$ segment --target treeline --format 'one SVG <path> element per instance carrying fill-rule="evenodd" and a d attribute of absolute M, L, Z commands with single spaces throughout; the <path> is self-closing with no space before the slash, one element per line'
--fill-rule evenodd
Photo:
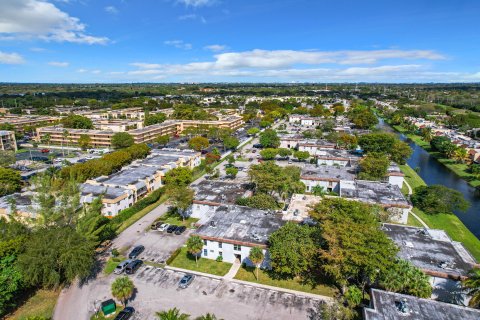
<path fill-rule="evenodd" d="M 87 161 L 83 163 L 79 163 L 62 168 L 59 173 L 59 177 L 64 181 L 72 179 L 80 183 L 95 177 L 111 174 L 119 170 L 124 166 L 132 162 L 133 160 L 145 158 L 149 154 L 150 148 L 145 144 L 136 144 L 129 147 L 104 155 L 100 158 Z"/>

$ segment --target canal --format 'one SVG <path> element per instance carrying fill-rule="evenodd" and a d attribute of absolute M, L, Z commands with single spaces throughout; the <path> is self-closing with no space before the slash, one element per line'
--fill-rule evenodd
<path fill-rule="evenodd" d="M 424 181 L 429 185 L 436 184 L 440 184 L 459 191 L 464 195 L 465 199 L 469 201 L 471 205 L 467 212 L 454 212 L 458 217 L 475 236 L 480 239 L 480 194 L 464 180 L 460 178 L 439 162 L 426 151 L 405 136 L 393 130 L 388 124 L 384 123 L 383 119 L 379 119 L 380 122 L 378 127 L 383 130 L 396 133 L 402 140 L 408 143 L 413 150 L 411 157 L 407 161 L 410 167 L 414 168 L 419 168 L 419 174 Z"/>

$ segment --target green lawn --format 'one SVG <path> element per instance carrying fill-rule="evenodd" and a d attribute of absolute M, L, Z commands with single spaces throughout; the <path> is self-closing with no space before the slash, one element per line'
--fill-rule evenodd
<path fill-rule="evenodd" d="M 416 227 L 423 227 L 423 226 L 417 218 L 416 218 L 411 214 L 408 215 L 407 225 L 413 226 Z"/>
<path fill-rule="evenodd" d="M 167 214 L 157 219 L 156 221 L 161 221 L 165 223 L 171 224 L 179 226 L 184 226 L 188 228 L 189 228 L 195 224 L 199 219 L 190 217 L 186 219 L 182 219 L 178 214 L 172 215 Z"/>
<path fill-rule="evenodd" d="M 173 267 L 181 268 L 215 275 L 222 276 L 226 274 L 231 268 L 232 264 L 224 262 L 218 262 L 214 260 L 203 258 L 198 258 L 198 266 L 195 261 L 195 258 L 188 254 L 186 247 L 183 247 L 178 255 L 169 265 Z"/>
<path fill-rule="evenodd" d="M 119 256 L 117 257 L 110 257 L 107 261 L 103 270 L 106 275 L 111 274 L 119 263 L 127 258 L 123 256 Z"/>
<path fill-rule="evenodd" d="M 455 241 L 463 242 L 463 244 L 475 258 L 478 261 L 480 261 L 480 240 L 476 238 L 460 220 L 458 217 L 453 214 L 440 214 L 430 215 L 415 207 L 412 211 L 419 216 L 430 228 L 440 229 L 445 230 L 450 237 Z M 401 165 L 400 167 L 403 172 L 408 183 L 414 188 L 421 185 L 425 185 L 425 183 L 417 173 L 407 165 Z"/>
<path fill-rule="evenodd" d="M 235 277 L 235 279 L 252 282 L 254 282 L 266 285 L 277 287 L 304 292 L 321 295 L 333 297 L 337 291 L 336 288 L 327 285 L 319 284 L 313 287 L 309 284 L 304 284 L 298 279 L 274 279 L 270 276 L 268 271 L 259 270 L 259 280 L 256 279 L 255 274 L 255 268 L 251 267 L 241 267 Z"/>
<path fill-rule="evenodd" d="M 7 320 L 23 320 L 29 317 L 35 316 L 39 316 L 43 317 L 47 319 L 51 319 L 56 302 L 60 293 L 61 289 L 53 290 L 44 290 L 39 290 L 31 297 L 20 307 L 16 310 L 14 314 L 7 318 Z"/>

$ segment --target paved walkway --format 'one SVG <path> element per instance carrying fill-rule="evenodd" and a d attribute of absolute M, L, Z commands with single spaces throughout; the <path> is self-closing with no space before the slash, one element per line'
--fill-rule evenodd
<path fill-rule="evenodd" d="M 409 214 L 410 214 L 418 220 L 425 228 L 429 228 L 429 226 L 417 215 L 412 211 L 410 210 Z M 404 182 L 406 185 L 408 189 L 408 195 L 412 195 L 413 192 L 411 187 L 407 181 L 405 179 Z"/>
<path fill-rule="evenodd" d="M 232 280 L 235 276 L 239 270 L 241 266 L 241 265 L 240 261 L 236 260 L 235 261 L 232 265 L 232 266 L 229 271 L 223 278 L 226 280 Z"/>

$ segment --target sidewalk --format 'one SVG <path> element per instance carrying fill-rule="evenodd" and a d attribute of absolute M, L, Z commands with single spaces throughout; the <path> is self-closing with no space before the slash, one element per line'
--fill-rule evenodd
<path fill-rule="evenodd" d="M 223 278 L 226 280 L 231 280 L 234 278 L 241 266 L 241 264 L 237 259 L 232 265 L 232 266 L 229 271 Z"/>

